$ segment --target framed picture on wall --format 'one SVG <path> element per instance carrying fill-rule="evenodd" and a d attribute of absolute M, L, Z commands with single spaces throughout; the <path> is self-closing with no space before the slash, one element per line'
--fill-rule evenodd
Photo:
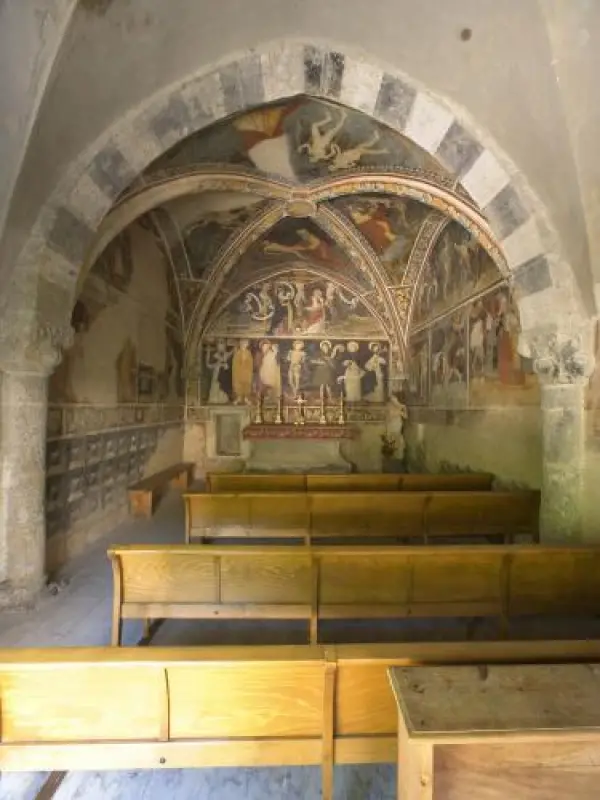
<path fill-rule="evenodd" d="M 156 387 L 156 374 L 154 368 L 150 365 L 145 364 L 140 362 L 138 365 L 137 376 L 138 401 L 147 401 L 153 399 Z"/>

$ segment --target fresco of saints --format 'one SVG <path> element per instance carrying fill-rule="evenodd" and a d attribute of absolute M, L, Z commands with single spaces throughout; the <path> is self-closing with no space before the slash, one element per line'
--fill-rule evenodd
<path fill-rule="evenodd" d="M 279 349 L 277 344 L 266 341 L 262 341 L 260 346 L 261 354 L 260 365 L 258 370 L 258 374 L 260 389 L 272 397 L 278 397 L 281 393 L 281 375 L 279 357 Z"/>
<path fill-rule="evenodd" d="M 247 402 L 252 392 L 253 372 L 253 358 L 249 348 L 249 343 L 247 339 L 241 339 L 234 353 L 232 361 L 232 385 L 235 404 Z"/>
<path fill-rule="evenodd" d="M 338 378 L 338 382 L 343 383 L 344 385 L 346 400 L 350 402 L 360 402 L 362 399 L 362 378 L 365 374 L 364 370 L 359 366 L 355 360 L 351 359 L 343 362 L 345 369 L 344 374 Z M 347 348 L 349 353 L 357 353 L 359 348 L 356 342 L 352 341 L 348 343 Z"/>
<path fill-rule="evenodd" d="M 230 399 L 221 386 L 221 373 L 230 369 L 229 361 L 232 355 L 232 351 L 227 351 L 225 341 L 221 339 L 217 343 L 215 352 L 213 353 L 210 347 L 207 347 L 206 354 L 206 365 L 211 372 L 211 376 L 208 400 L 209 404 L 229 403 Z"/>
<path fill-rule="evenodd" d="M 337 370 L 336 359 L 337 354 L 344 352 L 344 345 L 339 344 L 332 347 L 331 341 L 325 340 L 319 344 L 321 355 L 311 361 L 315 368 L 312 377 L 311 384 L 316 387 L 324 386 L 331 389 L 335 383 Z"/>
<path fill-rule="evenodd" d="M 292 347 L 288 355 L 287 359 L 289 363 L 288 376 L 288 382 L 294 396 L 298 396 L 300 392 L 301 379 L 302 375 L 302 368 L 306 359 L 306 354 L 304 351 L 304 343 L 301 341 L 294 341 Z"/>
<path fill-rule="evenodd" d="M 310 305 L 306 306 L 304 310 L 304 333 L 318 333 L 322 331 L 325 325 L 326 315 L 325 300 L 321 289 L 317 288 L 312 291 Z"/>
<path fill-rule="evenodd" d="M 383 368 L 386 362 L 385 358 L 381 354 L 381 346 L 377 343 L 370 343 L 369 348 L 373 354 L 371 356 L 364 365 L 366 372 L 374 372 L 375 384 L 373 390 L 367 394 L 364 399 L 370 402 L 383 403 L 385 400 L 385 392 Z"/>

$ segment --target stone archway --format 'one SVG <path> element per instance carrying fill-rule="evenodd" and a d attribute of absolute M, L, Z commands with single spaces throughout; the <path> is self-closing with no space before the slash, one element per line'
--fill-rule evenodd
<path fill-rule="evenodd" d="M 487 217 L 519 289 L 519 303 L 524 331 L 537 328 L 539 319 L 551 311 L 571 320 L 580 313 L 570 269 L 562 260 L 559 245 L 543 206 L 517 170 L 488 136 L 478 133 L 466 117 L 401 74 L 389 72 L 347 52 L 308 43 L 284 40 L 253 50 L 196 75 L 150 99 L 145 106 L 105 131 L 73 165 L 42 209 L 31 236 L 19 258 L 15 273 L 17 285 L 27 281 L 29 287 L 35 286 L 33 308 L 50 326 L 62 327 L 65 304 L 73 300 L 79 270 L 102 219 L 118 195 L 153 159 L 193 132 L 248 107 L 301 94 L 329 98 L 373 116 L 417 143 L 457 176 Z M 32 301 L 31 293 L 14 286 L 21 298 Z M 28 323 L 37 324 L 37 315 L 28 315 Z M 309 54 L 311 69 L 305 67 Z"/>
<path fill-rule="evenodd" d="M 559 243 L 541 201 L 491 138 L 477 132 L 464 111 L 458 111 L 400 73 L 388 71 L 353 54 L 308 43 L 287 40 L 263 46 L 197 74 L 159 94 L 103 132 L 73 164 L 41 210 L 28 241 L 16 261 L 0 335 L 0 366 L 11 378 L 3 380 L 3 428 L 13 431 L 2 453 L 1 487 L 3 496 L 21 497 L 36 512 L 24 520 L 18 503 L 4 503 L 0 511 L 0 551 L 6 553 L 0 564 L 0 579 L 10 603 L 36 594 L 42 582 L 44 537 L 43 510 L 43 461 L 46 378 L 71 333 L 69 321 L 81 268 L 101 221 L 117 197 L 152 160 L 192 133 L 247 108 L 298 95 L 325 97 L 369 114 L 414 141 L 456 175 L 487 218 L 496 241 L 504 254 L 517 291 L 525 345 L 554 383 L 562 386 L 548 406 L 556 419 L 562 409 L 580 404 L 582 393 L 565 395 L 564 386 L 575 386 L 587 368 L 583 355 L 574 374 L 569 352 L 585 350 L 581 322 L 582 312 L 570 267 L 562 259 Z M 562 462 L 553 458 L 548 471 L 548 485 L 556 487 Z M 560 530 L 565 532 L 576 503 L 569 502 Z M 573 467 L 570 493 L 576 499 L 578 475 Z M 23 405 L 38 422 L 32 427 L 21 412 Z M 15 544 L 15 530 L 28 547 Z"/>

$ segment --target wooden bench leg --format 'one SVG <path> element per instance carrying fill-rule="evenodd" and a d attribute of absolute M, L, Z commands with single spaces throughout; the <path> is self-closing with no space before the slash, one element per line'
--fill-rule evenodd
<path fill-rule="evenodd" d="M 433 800 L 433 744 L 421 742 L 410 739 L 403 720 L 400 714 L 398 728 L 397 800 Z"/>
<path fill-rule="evenodd" d="M 335 661 L 327 661 L 325 668 L 324 683 L 323 708 L 322 764 L 321 768 L 322 780 L 322 800 L 333 800 L 334 766 L 334 712 L 336 672 L 337 666 Z"/>

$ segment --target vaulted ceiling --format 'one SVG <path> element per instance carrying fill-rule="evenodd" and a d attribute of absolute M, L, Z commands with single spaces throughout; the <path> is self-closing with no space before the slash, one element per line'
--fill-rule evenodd
<path fill-rule="evenodd" d="M 237 298 L 254 286 L 268 287 L 272 280 L 323 278 L 346 296 L 354 296 L 381 327 L 394 346 L 403 352 L 411 323 L 418 322 L 426 302 L 435 299 L 439 277 L 426 267 L 437 248 L 442 247 L 446 260 L 464 273 L 471 261 L 479 263 L 472 288 L 477 289 L 480 274 L 499 276 L 484 232 L 468 224 L 478 211 L 467 193 L 439 163 L 410 140 L 364 114 L 329 102 L 301 97 L 287 102 L 264 106 L 229 119 L 193 135 L 159 158 L 125 191 L 103 223 L 91 261 L 130 223 L 141 217 L 152 226 L 172 268 L 180 300 L 186 341 L 194 346 Z M 422 286 L 435 283 L 425 294 Z"/>

